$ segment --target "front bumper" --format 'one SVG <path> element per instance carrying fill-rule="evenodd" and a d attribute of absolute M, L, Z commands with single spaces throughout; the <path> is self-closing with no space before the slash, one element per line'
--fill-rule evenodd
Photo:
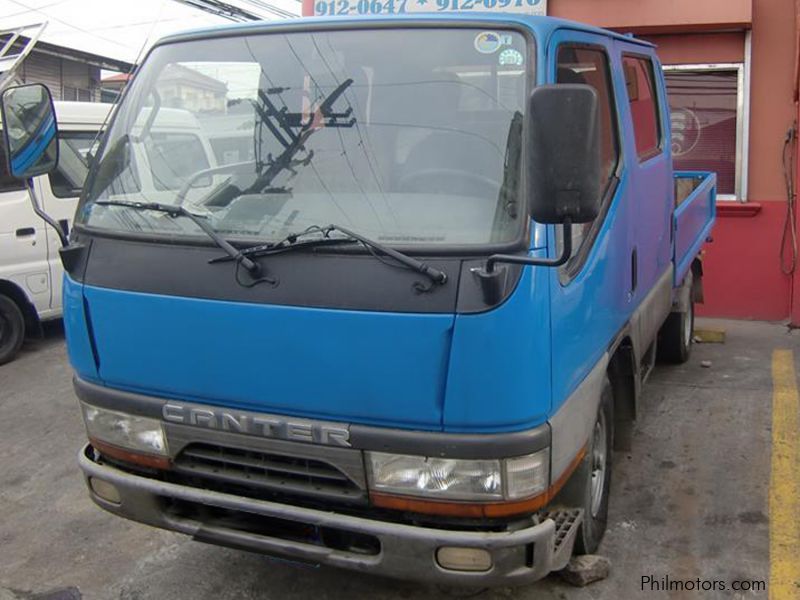
<path fill-rule="evenodd" d="M 538 524 L 514 531 L 490 532 L 448 530 L 388 522 L 254 499 L 166 482 L 131 473 L 94 461 L 91 447 L 87 444 L 79 454 L 79 463 L 86 479 L 95 478 L 114 484 L 121 500 L 117 505 L 99 497 L 89 488 L 93 501 L 104 509 L 119 516 L 154 526 L 187 534 L 199 540 L 299 561 L 328 565 L 392 577 L 461 585 L 511 585 L 531 582 L 565 566 L 569 559 L 581 516 L 580 511 L 561 511 L 547 514 Z M 263 524 L 281 521 L 304 525 L 311 531 L 329 528 L 349 534 L 368 536 L 377 540 L 375 553 L 367 554 L 326 546 L 312 536 L 307 541 L 284 535 L 281 527 L 272 532 Z M 466 572 L 443 569 L 436 561 L 436 550 L 443 546 L 483 548 L 492 554 L 492 568 L 483 572 Z M 221 510 L 228 514 L 244 515 L 254 524 L 251 530 L 230 526 L 226 519 L 214 517 Z M 201 508 L 188 518 L 170 509 L 177 503 Z"/>

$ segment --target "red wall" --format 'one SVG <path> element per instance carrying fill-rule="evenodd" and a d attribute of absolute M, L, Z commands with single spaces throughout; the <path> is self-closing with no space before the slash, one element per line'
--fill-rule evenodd
<path fill-rule="evenodd" d="M 548 0 L 548 15 L 589 23 L 603 27 L 642 33 L 650 31 L 674 31 L 740 29 L 749 25 L 752 19 L 753 3 L 780 1 L 775 0 L 577 0 Z"/>
<path fill-rule="evenodd" d="M 652 35 L 637 36 L 651 42 L 657 46 L 657 51 L 662 64 L 669 65 L 707 63 L 721 63 L 742 62 L 744 58 L 744 31 L 735 32 Z"/>
<path fill-rule="evenodd" d="M 720 211 L 716 227 L 712 234 L 713 242 L 706 244 L 704 259 L 704 280 L 705 304 L 698 307 L 698 314 L 709 316 L 769 320 L 782 320 L 789 316 L 792 279 L 781 272 L 779 263 L 780 251 L 780 239 L 786 207 L 785 203 L 764 202 L 756 216 L 726 216 L 724 207 Z"/>

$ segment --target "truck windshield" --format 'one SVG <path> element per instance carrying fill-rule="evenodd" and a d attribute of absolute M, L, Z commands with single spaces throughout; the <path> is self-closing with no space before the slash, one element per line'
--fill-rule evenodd
<path fill-rule="evenodd" d="M 156 48 L 143 65 L 116 116 L 88 182 L 77 219 L 78 224 L 121 232 L 166 234 L 173 238 L 201 234 L 194 221 L 97 201 L 178 204 L 203 217 L 215 231 L 229 239 L 273 241 L 313 224 L 337 223 L 388 245 L 471 245 L 508 243 L 518 238 L 525 220 L 519 182 L 522 117 L 530 71 L 526 39 L 520 33 L 459 28 L 304 32 L 252 34 L 166 44 Z"/>

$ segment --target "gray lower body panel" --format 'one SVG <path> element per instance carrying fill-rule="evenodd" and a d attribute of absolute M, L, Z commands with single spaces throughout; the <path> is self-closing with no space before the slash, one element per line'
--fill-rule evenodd
<path fill-rule="evenodd" d="M 569 558 L 581 518 L 580 511 L 563 511 L 544 516 L 537 524 L 513 531 L 492 532 L 440 529 L 389 522 L 244 497 L 166 482 L 135 474 L 93 460 L 90 446 L 86 446 L 79 454 L 79 463 L 86 479 L 96 478 L 112 484 L 119 493 L 120 503 L 108 502 L 89 489 L 94 502 L 111 513 L 146 524 L 186 534 L 200 540 L 300 561 L 322 564 L 392 577 L 459 585 L 511 585 L 532 582 L 565 565 Z M 202 508 L 197 514 L 211 514 L 204 510 L 244 515 L 255 523 L 259 520 L 298 524 L 312 529 L 332 528 L 347 535 L 365 536 L 376 541 L 374 553 L 356 552 L 330 547 L 313 540 L 300 540 L 272 534 L 262 526 L 250 530 L 227 526 L 225 520 L 181 515 L 169 510 L 176 502 Z M 436 550 L 443 546 L 483 548 L 491 554 L 492 566 L 487 572 L 467 572 L 444 569 L 436 562 Z"/>

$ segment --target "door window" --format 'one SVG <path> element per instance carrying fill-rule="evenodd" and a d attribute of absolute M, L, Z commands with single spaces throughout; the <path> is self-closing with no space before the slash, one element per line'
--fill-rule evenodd
<path fill-rule="evenodd" d="M 634 132 L 637 154 L 640 160 L 645 160 L 659 153 L 661 142 L 661 131 L 653 66 L 649 58 L 630 55 L 624 55 L 623 60 L 623 67 Z"/>
<path fill-rule="evenodd" d="M 605 206 L 611 199 L 611 195 L 607 193 L 619 161 L 619 151 L 617 122 L 608 56 L 603 48 L 590 46 L 561 45 L 558 52 L 556 82 L 563 84 L 582 84 L 589 85 L 597 91 L 600 124 L 601 158 L 601 187 L 604 205 L 599 212 L 602 216 L 605 212 Z M 585 254 L 581 249 L 584 245 L 588 248 L 591 242 L 591 234 L 594 222 L 572 225 L 573 243 L 573 261 L 579 263 Z"/>

